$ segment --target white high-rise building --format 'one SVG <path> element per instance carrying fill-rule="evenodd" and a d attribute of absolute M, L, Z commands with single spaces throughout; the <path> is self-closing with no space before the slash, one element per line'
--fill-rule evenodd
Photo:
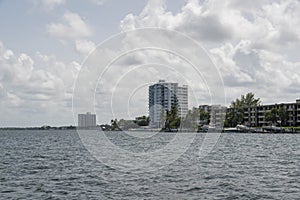
<path fill-rule="evenodd" d="M 155 128 L 162 128 L 164 124 L 164 117 L 167 111 L 171 110 L 172 106 L 176 106 L 178 110 L 179 117 L 185 117 L 188 111 L 188 86 L 184 85 L 185 86 L 178 86 L 178 83 L 170 83 L 163 80 L 159 80 L 159 82 L 153 85 L 149 86 L 149 109 L 150 127 Z"/>
<path fill-rule="evenodd" d="M 179 116 L 181 117 L 185 117 L 187 115 L 188 111 L 188 86 L 186 85 L 181 86 L 183 87 L 178 87 L 178 93 L 177 95 L 179 107 L 178 106 L 179 112 Z"/>
<path fill-rule="evenodd" d="M 85 113 L 87 114 L 78 114 L 78 127 L 83 128 L 97 127 L 96 126 L 96 114 L 92 114 L 89 112 Z"/>

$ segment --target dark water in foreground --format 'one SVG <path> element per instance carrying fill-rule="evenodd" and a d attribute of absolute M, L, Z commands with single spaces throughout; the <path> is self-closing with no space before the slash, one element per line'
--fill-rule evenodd
<path fill-rule="evenodd" d="M 278 134 L 222 134 L 214 150 L 204 159 L 198 159 L 198 149 L 205 134 L 197 134 L 195 141 L 184 155 L 170 165 L 156 171 L 136 173 L 121 172 L 103 164 L 92 157 L 81 143 L 75 131 L 0 131 L 0 199 L 300 199 L 300 135 Z M 113 142 L 122 148 L 133 151 L 149 149 L 149 143 L 139 141 L 136 146 L 133 138 L 111 133 L 110 137 Z M 151 140 L 151 149 L 159 148 L 175 136 L 167 133 Z"/>

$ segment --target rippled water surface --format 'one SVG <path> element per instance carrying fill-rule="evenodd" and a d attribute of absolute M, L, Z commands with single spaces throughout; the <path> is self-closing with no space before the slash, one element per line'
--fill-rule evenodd
<path fill-rule="evenodd" d="M 199 149 L 205 134 L 198 134 L 189 149 L 178 159 L 164 168 L 148 172 L 143 171 L 129 172 L 119 171 L 98 161 L 91 156 L 81 143 L 76 131 L 0 131 L 0 199 L 299 199 L 300 195 L 300 135 L 282 134 L 222 134 L 213 151 L 205 159 L 198 159 Z M 174 137 L 174 133 L 163 133 L 147 139 L 137 138 L 116 132 L 111 132 L 106 135 L 114 144 L 127 151 L 140 152 L 154 151 L 164 146 Z"/>

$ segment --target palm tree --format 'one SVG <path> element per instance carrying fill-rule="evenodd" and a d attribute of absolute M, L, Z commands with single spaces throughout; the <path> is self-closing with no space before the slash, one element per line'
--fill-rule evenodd
<path fill-rule="evenodd" d="M 275 108 L 274 108 L 271 110 L 266 112 L 265 115 L 265 121 L 272 123 L 270 124 L 272 125 L 276 123 L 277 119 L 278 110 Z"/>
<path fill-rule="evenodd" d="M 170 111 L 166 111 L 166 119 L 164 129 L 170 131 L 172 129 L 178 129 L 180 126 L 180 121 L 181 121 L 179 117 L 178 116 L 178 110 L 177 106 L 172 106 L 171 110 Z"/>
<path fill-rule="evenodd" d="M 279 118 L 281 122 L 281 125 L 285 126 L 287 124 L 288 118 L 289 117 L 287 112 L 286 108 L 282 106 L 282 107 L 279 108 L 278 113 Z"/>
<path fill-rule="evenodd" d="M 116 131 L 121 129 L 119 128 L 117 119 L 113 120 L 112 118 L 111 122 L 111 126 L 113 131 Z"/>
<path fill-rule="evenodd" d="M 246 107 L 251 107 L 260 105 L 261 101 L 260 102 L 260 98 L 255 99 L 254 96 L 255 95 L 251 92 L 249 93 L 247 93 L 246 96 L 242 95 L 241 98 L 242 105 Z"/>
<path fill-rule="evenodd" d="M 231 105 L 228 113 L 227 114 L 225 123 L 226 125 L 235 126 L 239 124 L 244 122 L 244 109 L 250 107 L 254 107 L 259 106 L 261 102 L 260 99 L 261 98 L 257 98 L 253 97 L 256 96 L 251 92 L 245 95 L 241 95 L 241 98 L 231 102 Z"/>

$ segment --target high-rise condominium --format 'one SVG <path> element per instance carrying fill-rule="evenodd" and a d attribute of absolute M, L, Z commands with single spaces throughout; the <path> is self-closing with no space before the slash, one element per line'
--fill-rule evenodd
<path fill-rule="evenodd" d="M 159 82 L 153 85 L 149 86 L 149 109 L 150 127 L 155 128 L 159 128 L 163 127 L 164 123 L 163 119 L 166 111 L 170 111 L 173 106 L 177 107 L 179 117 L 185 117 L 188 111 L 188 86 L 186 85 L 180 86 L 176 83 L 165 82 L 164 80 L 159 80 Z"/>
<path fill-rule="evenodd" d="M 78 127 L 85 128 L 92 127 L 96 127 L 96 115 L 94 114 L 90 114 L 92 113 L 88 112 L 85 114 L 78 114 Z"/>

